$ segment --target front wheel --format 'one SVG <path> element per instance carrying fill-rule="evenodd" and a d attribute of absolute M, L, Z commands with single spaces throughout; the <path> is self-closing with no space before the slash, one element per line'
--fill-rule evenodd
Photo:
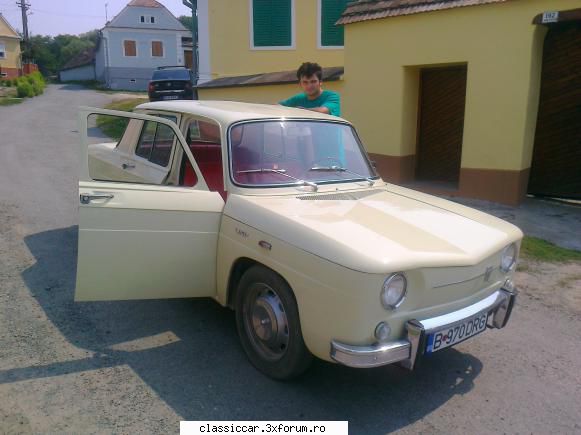
<path fill-rule="evenodd" d="M 286 380 L 299 376 L 308 368 L 312 360 L 312 356 L 304 344 L 301 330 L 297 304 L 292 290 L 280 276 L 263 266 L 253 266 L 242 276 L 236 296 L 236 320 L 238 332 L 242 345 L 248 357 L 254 366 L 269 377 L 280 380 Z"/>

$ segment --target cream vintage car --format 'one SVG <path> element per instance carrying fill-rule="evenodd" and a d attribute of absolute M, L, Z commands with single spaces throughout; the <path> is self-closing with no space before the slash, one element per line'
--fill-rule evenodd
<path fill-rule="evenodd" d="M 133 113 L 83 108 L 80 115 L 81 131 L 86 131 L 81 149 L 79 242 L 76 301 L 209 297 L 234 310 L 241 344 L 253 365 L 271 378 L 289 379 L 305 371 L 314 357 L 352 367 L 363 368 L 398 363 L 411 370 L 423 357 L 471 338 L 489 328 L 504 328 L 515 302 L 514 272 L 522 234 L 518 228 L 502 220 L 449 201 L 384 182 L 375 171 L 353 126 L 344 119 L 299 109 L 234 102 L 174 101 L 141 104 Z"/>

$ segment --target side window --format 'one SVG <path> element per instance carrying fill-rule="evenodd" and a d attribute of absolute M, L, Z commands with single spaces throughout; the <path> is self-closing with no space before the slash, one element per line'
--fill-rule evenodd
<path fill-rule="evenodd" d="M 168 166 L 175 137 L 175 135 L 171 128 L 163 124 L 159 124 L 155 122 L 145 121 L 139 141 L 135 150 L 135 154 L 140 157 L 144 158 L 155 164 L 166 167 Z"/>
<path fill-rule="evenodd" d="M 136 155 L 149 160 L 151 155 L 155 138 L 157 124 L 152 122 L 146 121 L 142 129 L 142 132 L 138 143 L 135 152 Z"/>
<path fill-rule="evenodd" d="M 171 127 L 156 121 L 146 121 L 130 117 L 100 114 L 90 114 L 87 118 L 87 130 L 85 136 L 85 142 L 87 143 L 88 173 L 90 179 L 96 181 L 105 181 L 159 185 L 172 184 L 171 173 L 171 168 L 174 152 L 177 142 L 176 135 Z M 175 117 L 166 116 L 174 121 Z"/>

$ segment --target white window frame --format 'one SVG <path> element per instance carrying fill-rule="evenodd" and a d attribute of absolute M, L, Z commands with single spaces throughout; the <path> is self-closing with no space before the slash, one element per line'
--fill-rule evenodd
<path fill-rule="evenodd" d="M 0 77 L 7 77 L 8 75 L 8 73 L 4 72 L 0 72 Z"/>
<path fill-rule="evenodd" d="M 344 45 L 340 46 L 326 46 L 322 45 L 322 0 L 317 0 L 317 48 L 324 50 L 331 50 L 344 49 Z"/>
<path fill-rule="evenodd" d="M 123 57 L 126 58 L 138 58 L 139 56 L 138 44 L 137 40 L 131 39 L 123 39 L 122 41 L 122 45 Z M 128 41 L 133 41 L 135 44 L 135 56 L 127 56 L 125 50 L 125 42 Z"/>
<path fill-rule="evenodd" d="M 166 54 L 165 48 L 164 41 L 157 39 L 155 40 L 151 40 L 150 43 L 150 57 L 156 59 L 165 59 L 165 52 Z M 162 56 L 154 56 L 153 53 L 153 42 L 160 42 L 162 47 Z"/>
<path fill-rule="evenodd" d="M 5 59 L 7 57 L 6 54 L 6 47 L 4 42 L 0 42 L 0 59 Z"/>
<path fill-rule="evenodd" d="M 155 22 L 155 16 L 151 15 L 140 15 L 139 22 L 139 24 L 147 24 L 151 25 L 152 24 L 156 24 Z M 144 20 L 142 23 L 141 18 L 144 18 Z M 153 19 L 154 21 L 152 21 Z"/>
<path fill-rule="evenodd" d="M 257 51 L 272 50 L 281 51 L 296 50 L 296 0 L 291 0 L 291 46 L 262 46 L 256 47 L 254 44 L 253 17 L 253 0 L 248 0 L 249 8 L 249 33 L 250 49 Z"/>

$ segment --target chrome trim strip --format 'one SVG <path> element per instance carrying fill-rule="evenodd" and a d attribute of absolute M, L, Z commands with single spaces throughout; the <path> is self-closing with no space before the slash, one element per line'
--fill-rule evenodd
<path fill-rule="evenodd" d="M 372 346 L 352 346 L 337 342 L 333 340 L 331 343 L 331 350 L 330 355 L 333 360 L 347 366 L 357 368 L 366 368 L 377 367 L 408 359 L 410 358 L 410 351 L 411 345 L 407 340 L 403 340 Z"/>
<path fill-rule="evenodd" d="M 508 297 L 504 291 L 498 290 L 486 298 L 474 304 L 459 310 L 436 317 L 420 321 L 427 335 L 444 327 L 452 327 L 468 318 L 484 312 L 493 310 L 504 302 L 508 300 Z"/>

